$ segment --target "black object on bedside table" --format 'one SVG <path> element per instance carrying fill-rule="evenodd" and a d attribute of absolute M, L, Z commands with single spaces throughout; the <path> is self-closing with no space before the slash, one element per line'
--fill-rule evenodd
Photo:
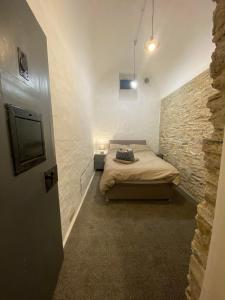
<path fill-rule="evenodd" d="M 101 154 L 95 154 L 94 157 L 94 168 L 97 172 L 97 170 L 103 171 L 104 169 L 104 165 L 105 161 L 104 163 L 105 157 L 107 155 L 103 154 L 99 153 Z"/>

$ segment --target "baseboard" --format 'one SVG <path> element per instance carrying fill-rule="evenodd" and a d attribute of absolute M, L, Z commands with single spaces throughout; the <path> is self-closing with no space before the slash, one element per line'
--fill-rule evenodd
<path fill-rule="evenodd" d="M 64 239 L 63 242 L 63 247 L 65 247 L 67 241 L 73 227 L 77 217 L 81 208 L 88 191 L 93 180 L 95 173 L 96 172 L 94 172 L 91 178 L 84 194 L 81 200 L 81 202 L 75 214 L 74 215 L 66 234 Z"/>

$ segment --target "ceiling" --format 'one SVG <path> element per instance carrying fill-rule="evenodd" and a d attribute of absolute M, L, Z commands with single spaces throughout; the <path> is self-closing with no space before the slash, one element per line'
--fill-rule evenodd
<path fill-rule="evenodd" d="M 214 8 L 214 3 L 210 0 L 155 0 L 155 35 L 160 43 L 160 48 L 154 53 L 150 55 L 144 52 L 144 43 L 151 33 L 151 0 L 148 0 L 139 36 L 137 48 L 137 64 L 138 74 L 141 79 L 146 76 L 151 77 L 152 87 L 158 90 L 160 97 L 164 96 L 171 92 L 191 79 L 202 71 L 208 68 L 211 58 L 211 54 L 214 47 L 212 43 L 212 16 Z M 95 68 L 98 80 L 105 76 L 108 72 L 132 72 L 133 66 L 133 42 L 137 29 L 141 11 L 143 6 L 144 0 L 93 0 L 91 3 L 92 7 L 93 39 L 92 46 L 95 64 Z"/>

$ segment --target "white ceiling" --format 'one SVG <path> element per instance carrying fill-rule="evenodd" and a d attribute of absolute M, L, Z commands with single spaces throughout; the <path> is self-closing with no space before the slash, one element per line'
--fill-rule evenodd
<path fill-rule="evenodd" d="M 200 73 L 202 71 L 208 68 L 214 46 L 211 41 L 212 37 L 212 17 L 214 6 L 213 0 L 155 0 L 156 11 L 155 12 L 155 35 L 160 43 L 160 47 L 154 54 L 149 55 L 144 52 L 144 43 L 151 32 L 151 0 L 148 1 L 141 29 L 137 49 L 137 56 L 138 72 L 140 77 L 149 76 L 152 81 L 152 87 L 158 90 L 160 97 L 164 96 L 171 92 Z M 95 68 L 98 80 L 100 80 L 108 73 L 113 71 L 118 72 L 132 72 L 133 51 L 132 47 L 139 20 L 141 9 L 145 0 L 94 0 L 91 2 L 93 17 L 93 49 L 95 64 Z"/>

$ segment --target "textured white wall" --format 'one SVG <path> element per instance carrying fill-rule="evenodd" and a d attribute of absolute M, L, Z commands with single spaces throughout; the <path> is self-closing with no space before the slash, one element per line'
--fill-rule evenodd
<path fill-rule="evenodd" d="M 136 91 L 132 90 L 127 90 L 119 91 L 119 69 L 108 73 L 100 80 L 96 84 L 95 105 L 94 114 L 95 118 L 94 127 L 94 136 L 97 142 L 102 139 L 107 141 L 110 139 L 146 139 L 149 143 L 154 151 L 158 151 L 159 137 L 159 127 L 160 105 L 160 101 L 158 101 L 157 94 L 152 90 L 151 85 L 147 85 L 143 83 L 143 79 L 140 78 L 138 89 Z"/>
<path fill-rule="evenodd" d="M 82 173 L 93 156 L 92 116 L 93 84 L 90 38 L 89 27 L 90 29 L 90 6 L 88 0 L 76 1 L 42 0 L 27 0 L 29 4 L 47 37 L 48 43 L 48 50 L 51 92 L 56 153 L 59 175 L 59 188 L 61 217 L 63 237 L 68 229 L 72 218 L 80 203 L 82 196 L 80 182 L 82 185 L 82 190 L 84 191 L 93 172 L 92 164 L 91 163 L 86 173 L 80 179 Z"/>

